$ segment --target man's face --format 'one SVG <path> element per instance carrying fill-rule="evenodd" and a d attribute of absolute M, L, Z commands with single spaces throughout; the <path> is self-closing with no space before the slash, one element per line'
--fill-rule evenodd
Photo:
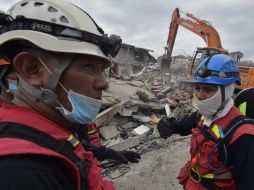
<path fill-rule="evenodd" d="M 217 92 L 218 88 L 218 86 L 217 85 L 213 85 L 199 84 L 195 84 L 194 87 L 194 93 L 196 97 L 200 100 L 205 100 L 211 97 Z"/>
<path fill-rule="evenodd" d="M 105 69 L 109 67 L 109 62 L 101 58 L 90 56 L 80 55 L 75 56 L 70 65 L 63 73 L 60 79 L 61 84 L 68 90 L 72 90 L 77 93 L 93 98 L 98 99 L 102 99 L 102 90 L 108 89 L 108 81 L 104 73 Z M 57 91 L 58 98 L 61 103 L 66 109 L 71 110 L 71 105 L 67 97 L 66 91 L 58 84 Z"/>

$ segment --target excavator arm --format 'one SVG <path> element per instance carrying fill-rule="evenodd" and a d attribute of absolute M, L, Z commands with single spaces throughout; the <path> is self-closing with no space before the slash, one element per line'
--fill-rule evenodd
<path fill-rule="evenodd" d="M 201 20 L 189 13 L 186 14 L 188 17 L 192 19 L 192 20 L 180 17 L 179 9 L 177 7 L 173 12 L 172 16 L 167 42 L 166 54 L 170 57 L 171 57 L 178 29 L 179 25 L 185 28 L 201 37 L 205 42 L 207 46 L 207 47 L 214 48 L 222 49 L 222 47 L 220 37 L 216 29 L 210 25 L 207 21 Z"/>
<path fill-rule="evenodd" d="M 179 10 L 180 9 L 176 8 L 173 13 L 172 16 L 171 22 L 170 24 L 168 36 L 167 43 L 167 47 L 164 49 L 166 50 L 165 54 L 166 54 L 170 57 L 171 57 L 175 41 L 179 25 L 178 23 L 178 19 L 180 18 Z"/>
<path fill-rule="evenodd" d="M 202 58 L 209 56 L 214 53 L 223 53 L 228 54 L 228 51 L 226 49 L 222 48 L 221 42 L 219 34 L 216 29 L 212 26 L 207 21 L 201 20 L 197 18 L 193 15 L 189 13 L 186 14 L 189 19 L 180 17 L 180 12 L 178 8 L 176 8 L 173 12 L 168 35 L 167 43 L 167 47 L 165 47 L 165 52 L 164 54 L 158 61 L 162 70 L 168 70 L 170 66 L 172 53 L 177 33 L 179 26 L 181 26 L 194 33 L 201 37 L 207 45 L 206 48 L 201 49 L 199 50 L 204 50 L 200 53 L 203 53 Z M 193 67 L 192 65 L 191 68 Z"/>

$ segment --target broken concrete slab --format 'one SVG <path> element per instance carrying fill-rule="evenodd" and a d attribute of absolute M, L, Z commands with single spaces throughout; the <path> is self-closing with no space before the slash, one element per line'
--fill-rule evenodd
<path fill-rule="evenodd" d="M 122 124 L 118 127 L 124 128 L 122 129 L 127 129 L 134 128 L 138 127 L 138 124 L 133 122 L 129 122 Z"/>
<path fill-rule="evenodd" d="M 98 127 L 102 126 L 102 125 L 107 123 L 111 118 L 119 112 L 127 101 L 122 101 L 112 106 L 98 114 L 95 122 Z"/>
<path fill-rule="evenodd" d="M 148 127 L 144 125 L 142 125 L 138 127 L 133 130 L 135 133 L 136 134 L 142 136 L 143 134 L 143 136 L 149 133 L 151 129 L 151 128 Z"/>
<path fill-rule="evenodd" d="M 112 139 L 113 138 L 120 134 L 120 133 L 115 125 L 111 125 L 109 126 L 100 127 L 99 130 L 99 131 L 102 137 L 106 140 Z"/>
<path fill-rule="evenodd" d="M 160 110 L 164 109 L 164 105 L 159 103 L 151 102 L 145 102 L 136 100 L 132 100 L 130 103 L 131 105 L 140 107 L 141 108 L 152 109 L 156 110 Z"/>
<path fill-rule="evenodd" d="M 105 92 L 104 91 L 102 101 L 103 103 L 102 108 L 106 108 L 110 107 L 115 104 L 121 102 L 121 99 L 115 96 L 115 97 L 110 94 L 109 94 Z"/>
<path fill-rule="evenodd" d="M 154 95 L 144 87 L 144 83 L 140 81 L 136 81 L 134 80 L 130 82 L 126 81 L 124 81 L 117 79 L 112 79 L 110 83 L 109 88 L 108 87 L 107 93 L 112 94 L 115 98 L 115 96 L 120 97 L 122 101 L 124 101 L 129 100 L 131 96 L 133 96 L 136 92 L 137 90 L 141 90 L 146 92 L 148 94 L 149 98 L 149 99 L 154 97 Z"/>
<path fill-rule="evenodd" d="M 120 113 L 121 116 L 131 116 L 133 111 L 132 109 L 122 108 L 119 113 Z"/>
<path fill-rule="evenodd" d="M 115 143 L 117 144 L 112 144 L 107 147 L 109 147 L 117 151 L 128 150 L 126 149 L 132 148 L 136 146 L 141 142 L 141 138 L 139 137 L 134 137 L 132 138 L 131 138 L 124 140 L 120 142 Z"/>
<path fill-rule="evenodd" d="M 132 115 L 132 118 L 138 120 L 138 121 L 146 123 L 150 121 L 151 119 L 151 118 L 147 116 L 142 116 L 144 115 L 140 116 L 142 115 Z"/>
<path fill-rule="evenodd" d="M 122 116 L 130 116 L 134 113 L 132 112 L 137 112 L 138 110 L 138 106 L 130 106 L 132 107 L 128 106 L 130 107 L 124 107 L 120 110 L 119 114 Z"/>

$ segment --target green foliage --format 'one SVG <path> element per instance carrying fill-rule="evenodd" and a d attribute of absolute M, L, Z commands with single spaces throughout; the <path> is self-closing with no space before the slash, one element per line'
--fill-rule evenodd
<path fill-rule="evenodd" d="M 139 98 L 141 100 L 145 102 L 148 102 L 149 100 L 148 94 L 146 92 L 138 90 L 136 93 L 136 94 Z"/>

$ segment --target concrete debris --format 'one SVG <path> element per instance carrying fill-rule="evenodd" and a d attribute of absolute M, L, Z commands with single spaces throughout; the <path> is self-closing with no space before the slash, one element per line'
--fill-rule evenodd
<path fill-rule="evenodd" d="M 133 106 L 138 106 L 140 108 L 149 109 L 158 110 L 162 110 L 164 107 L 164 105 L 159 103 L 151 102 L 147 102 L 149 103 L 145 102 L 136 100 L 133 100 L 129 103 Z"/>
<path fill-rule="evenodd" d="M 172 112 L 170 107 L 169 104 L 165 104 L 165 106 L 166 116 L 169 117 L 172 115 Z"/>
<path fill-rule="evenodd" d="M 120 112 L 119 112 L 121 116 L 131 116 L 133 112 L 133 110 L 131 109 L 126 108 L 122 108 Z"/>
<path fill-rule="evenodd" d="M 187 59 L 174 59 L 171 64 L 172 69 L 167 72 L 165 71 L 160 71 L 157 64 L 154 66 L 146 66 L 135 73 L 129 74 L 128 81 L 121 79 L 114 78 L 110 79 L 110 87 L 103 95 L 103 110 L 98 116 L 96 122 L 97 126 L 100 126 L 99 131 L 102 137 L 102 144 L 117 150 L 126 150 L 130 149 L 138 152 L 142 154 L 145 154 L 151 151 L 167 147 L 169 143 L 175 142 L 174 139 L 184 140 L 180 137 L 176 136 L 166 140 L 159 138 L 159 134 L 156 127 L 160 119 L 165 116 L 170 117 L 174 117 L 178 120 L 186 116 L 195 111 L 196 110 L 192 107 L 193 89 L 192 85 L 187 91 L 187 87 L 182 88 L 178 88 L 180 83 L 186 78 L 187 64 Z M 136 168 L 130 164 L 131 166 L 127 173 L 123 172 L 124 176 Z M 108 167 L 105 174 L 112 178 L 112 172 L 111 175 Z M 117 170 L 117 166 L 115 166 L 114 171 Z"/>
<path fill-rule="evenodd" d="M 151 118 L 147 116 L 133 115 L 132 114 L 132 118 L 144 123 L 146 123 L 150 121 L 151 119 Z"/>
<path fill-rule="evenodd" d="M 138 127 L 138 124 L 134 122 L 128 122 L 123 124 L 122 124 L 118 127 L 121 127 L 123 129 L 129 129 Z"/>
<path fill-rule="evenodd" d="M 142 136 L 143 134 L 143 136 L 149 133 L 151 129 L 148 127 L 144 125 L 142 125 L 134 129 L 134 132 L 138 135 Z"/>
<path fill-rule="evenodd" d="M 127 101 L 122 101 L 118 103 L 117 103 L 98 114 L 95 122 L 98 127 L 103 126 L 101 125 L 105 124 L 115 115 L 121 110 L 123 106 L 126 102 Z"/>
<path fill-rule="evenodd" d="M 115 150 L 120 151 L 129 149 L 138 145 L 139 143 L 140 145 L 141 139 L 140 137 L 133 137 L 135 138 L 130 138 L 122 141 L 118 143 L 117 143 L 107 146 Z"/>
<path fill-rule="evenodd" d="M 108 126 L 100 127 L 99 129 L 100 135 L 106 140 L 112 139 L 113 138 L 120 134 L 120 133 L 117 129 L 115 125 L 110 125 L 112 126 Z"/>

